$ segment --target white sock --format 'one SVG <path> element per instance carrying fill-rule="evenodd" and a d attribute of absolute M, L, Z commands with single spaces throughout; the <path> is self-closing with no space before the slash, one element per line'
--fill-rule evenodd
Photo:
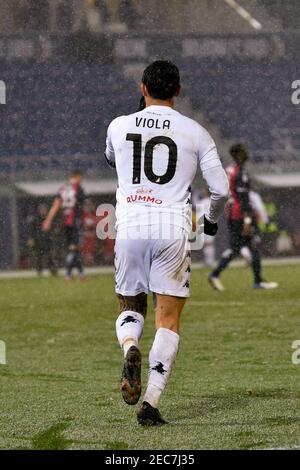
<path fill-rule="evenodd" d="M 179 335 L 171 330 L 164 328 L 159 328 L 156 333 L 155 337 L 149 356 L 149 370 L 148 383 L 144 399 L 148 403 L 155 408 L 157 408 L 161 394 L 165 388 L 171 373 L 173 364 L 177 355 L 179 344 Z"/>
<path fill-rule="evenodd" d="M 245 246 L 241 248 L 240 253 L 243 258 L 247 260 L 246 261 L 250 263 L 252 259 L 252 256 L 250 251 L 248 247 L 246 246 Z"/>
<path fill-rule="evenodd" d="M 138 347 L 139 341 L 143 331 L 144 321 L 144 317 L 140 313 L 132 311 L 123 311 L 119 316 L 116 321 L 116 332 L 118 339 L 120 345 L 123 350 L 125 356 L 129 348 L 134 345 L 134 346 Z"/>
<path fill-rule="evenodd" d="M 205 245 L 203 249 L 203 253 L 204 257 L 205 265 L 211 267 L 214 265 L 215 261 L 215 247 L 213 243 L 208 243 L 210 244 Z"/>

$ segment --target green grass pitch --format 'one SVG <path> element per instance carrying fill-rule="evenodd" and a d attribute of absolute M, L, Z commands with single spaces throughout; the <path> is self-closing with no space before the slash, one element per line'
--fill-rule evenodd
<path fill-rule="evenodd" d="M 7 365 L 0 365 L 0 449 L 230 449 L 299 448 L 300 410 L 300 365 L 292 365 L 292 342 L 300 338 L 299 315 L 300 311 L 299 294 L 300 266 L 265 267 L 265 277 L 280 282 L 280 288 L 275 291 L 252 291 L 250 271 L 244 268 L 233 268 L 227 271 L 222 278 L 227 289 L 221 294 L 211 290 L 206 281 L 207 270 L 195 270 L 192 276 L 191 297 L 183 312 L 180 351 L 173 374 L 161 402 L 160 411 L 172 423 L 161 428 L 140 428 L 135 420 L 137 408 L 123 404 L 118 388 L 122 362 L 122 355 L 115 337 L 116 302 L 113 275 L 90 276 L 84 284 L 78 281 L 66 286 L 61 279 L 0 280 L 0 339 L 7 343 Z M 142 343 L 144 384 L 147 376 L 147 358 L 154 332 L 154 318 L 152 306 L 150 306 Z"/>

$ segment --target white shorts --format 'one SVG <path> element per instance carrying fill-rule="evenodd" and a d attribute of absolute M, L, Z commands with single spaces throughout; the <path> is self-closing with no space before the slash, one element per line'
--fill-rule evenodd
<path fill-rule="evenodd" d="M 172 234 L 166 238 L 162 238 L 161 233 L 166 234 L 162 226 L 150 226 L 142 228 L 148 232 L 148 238 L 139 238 L 140 230 L 134 227 L 126 230 L 119 231 L 117 235 L 115 247 L 116 289 L 116 293 L 126 296 L 134 296 L 138 294 L 152 292 L 165 295 L 184 297 L 189 297 L 189 286 L 191 258 L 189 249 L 188 234 L 183 228 L 172 226 Z M 130 237 L 128 237 L 128 230 L 130 230 Z M 167 229 L 171 228 L 166 226 Z"/>

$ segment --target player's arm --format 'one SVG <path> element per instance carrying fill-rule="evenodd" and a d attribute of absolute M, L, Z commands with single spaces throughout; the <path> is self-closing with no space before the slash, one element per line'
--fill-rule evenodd
<path fill-rule="evenodd" d="M 42 230 L 45 231 L 45 232 L 50 230 L 54 219 L 61 207 L 62 203 L 62 201 L 60 197 L 56 197 L 49 211 L 47 216 L 42 225 Z"/>
<path fill-rule="evenodd" d="M 105 158 L 107 163 L 111 168 L 115 168 L 115 154 L 113 146 L 112 141 L 111 129 L 112 123 L 111 123 L 108 128 L 107 132 L 106 145 L 106 149 L 104 155 Z"/>
<path fill-rule="evenodd" d="M 208 210 L 204 216 L 204 232 L 209 235 L 215 235 L 217 231 L 218 227 L 217 223 L 223 212 L 229 196 L 229 185 L 227 176 L 224 170 L 217 151 L 214 141 L 206 131 L 202 132 L 201 141 L 199 152 L 199 163 L 202 173 L 210 192 L 210 204 Z"/>
<path fill-rule="evenodd" d="M 269 223 L 269 217 L 265 208 L 263 201 L 261 197 L 257 192 L 251 191 L 249 193 L 249 198 L 252 209 L 255 213 L 256 218 L 260 225 L 267 226 Z"/>

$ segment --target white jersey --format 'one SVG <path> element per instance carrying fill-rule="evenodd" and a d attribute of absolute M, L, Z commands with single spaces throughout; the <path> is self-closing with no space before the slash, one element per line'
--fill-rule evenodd
<path fill-rule="evenodd" d="M 228 190 L 228 182 L 219 158 L 214 141 L 206 130 L 195 121 L 181 114 L 170 107 L 153 105 L 139 112 L 126 116 L 119 117 L 112 121 L 108 129 L 106 147 L 106 157 L 109 163 L 115 165 L 118 176 L 117 203 L 117 229 L 140 225 L 150 225 L 157 222 L 153 215 L 161 215 L 164 221 L 190 230 L 190 207 L 191 185 L 199 165 L 212 193 L 212 202 L 208 218 L 214 223 L 223 210 Z"/>
<path fill-rule="evenodd" d="M 202 198 L 200 193 L 196 194 L 198 193 L 195 191 L 192 196 L 192 198 L 193 206 L 200 205 L 202 210 L 205 214 L 209 212 L 210 202 L 210 197 L 206 197 Z M 207 243 L 214 243 L 216 237 L 208 235 L 204 235 L 204 241 Z"/>

